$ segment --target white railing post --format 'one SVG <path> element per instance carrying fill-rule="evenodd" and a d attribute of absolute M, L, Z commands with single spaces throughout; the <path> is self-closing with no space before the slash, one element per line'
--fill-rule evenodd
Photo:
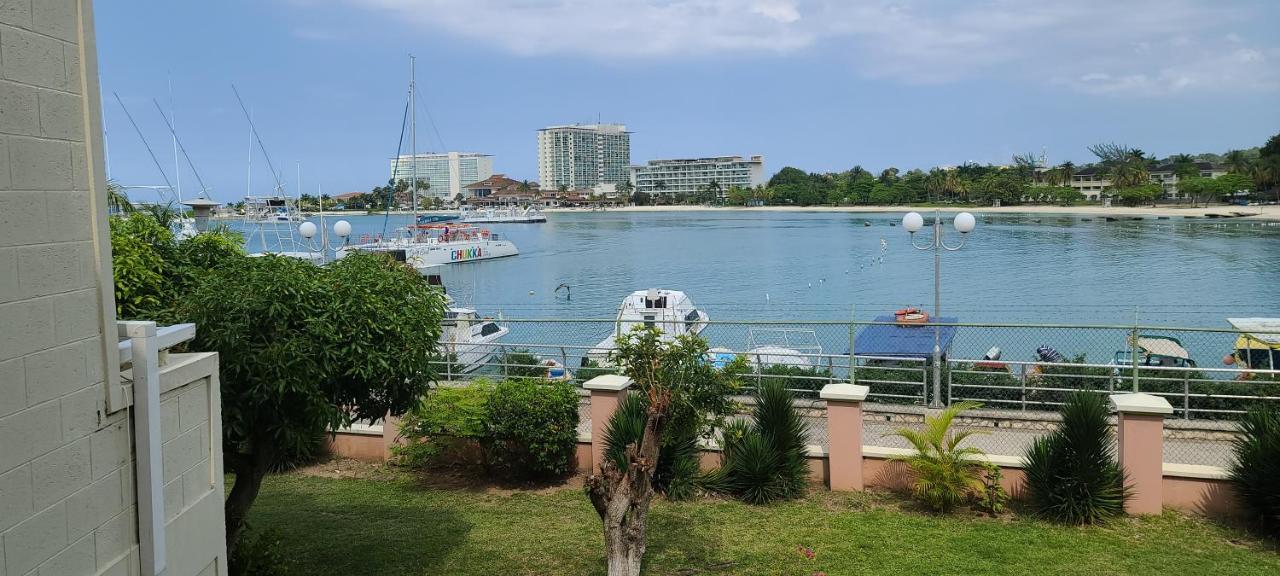
<path fill-rule="evenodd" d="M 143 321 L 123 321 L 118 323 L 119 334 L 130 339 L 133 384 L 134 432 L 139 538 L 142 576 L 163 576 L 167 569 L 162 471 L 159 350 L 156 323 Z"/>

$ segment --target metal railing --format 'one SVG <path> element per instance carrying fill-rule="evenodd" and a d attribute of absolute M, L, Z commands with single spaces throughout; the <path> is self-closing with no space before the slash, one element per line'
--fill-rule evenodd
<path fill-rule="evenodd" d="M 1174 406 L 1176 418 L 1191 420 L 1233 420 L 1257 402 L 1280 402 L 1280 370 L 1239 366 L 1207 367 L 1233 352 L 1238 332 L 1230 329 L 1108 325 L 954 323 L 918 326 L 910 330 L 929 330 L 937 326 L 955 329 L 942 366 L 942 401 L 976 400 L 991 408 L 1026 411 L 1054 411 L 1069 393 L 1082 390 L 1104 393 L 1140 391 L 1165 397 Z M 742 378 L 748 388 L 767 379 L 781 379 L 797 394 L 813 396 L 827 383 L 851 381 L 871 387 L 870 398 L 875 402 L 924 405 L 932 400 L 931 361 L 926 355 L 891 355 L 860 353 L 858 339 L 867 328 L 893 323 L 856 321 L 712 321 L 702 323 L 700 334 L 716 354 L 746 357 L 750 370 Z M 615 331 L 617 319 L 498 319 L 511 332 L 492 345 L 463 342 L 444 343 L 453 349 L 486 352 L 484 361 L 465 367 L 443 354 L 436 367 L 441 378 L 450 380 L 547 375 L 551 367 L 538 365 L 549 360 L 565 371 L 559 376 L 579 382 L 615 370 L 597 361 L 605 355 L 599 344 Z M 1183 366 L 1146 365 L 1142 349 L 1135 355 L 1132 344 L 1137 336 L 1173 338 L 1188 351 L 1190 364 Z M 805 331 L 819 345 L 813 350 L 753 350 L 748 336 L 751 329 Z M 1036 349 L 1052 347 L 1059 356 L 1048 361 L 1038 356 Z M 998 358 L 986 357 L 992 347 L 1002 350 Z"/>

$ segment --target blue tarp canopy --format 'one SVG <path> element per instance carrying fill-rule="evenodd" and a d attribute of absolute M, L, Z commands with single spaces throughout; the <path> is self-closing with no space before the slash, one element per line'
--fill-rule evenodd
<path fill-rule="evenodd" d="M 945 324 L 958 322 L 956 317 L 929 318 L 929 323 L 918 325 L 868 325 L 857 333 L 854 345 L 856 355 L 931 359 L 934 346 L 934 328 L 928 325 L 936 322 Z M 949 349 L 957 328 L 953 326 L 942 326 L 937 328 L 939 332 L 939 343 L 944 356 Z M 893 316 L 886 315 L 876 317 L 875 322 L 896 322 Z"/>

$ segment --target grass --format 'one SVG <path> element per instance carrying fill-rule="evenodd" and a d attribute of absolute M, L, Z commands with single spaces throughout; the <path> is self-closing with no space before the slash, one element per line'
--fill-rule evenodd
<path fill-rule="evenodd" d="M 934 516 L 915 511 L 898 496 L 884 493 L 837 494 L 816 490 L 803 500 L 766 506 L 752 506 L 730 501 L 656 502 L 651 513 L 646 574 L 879 574 L 1053 574 L 1098 576 L 1108 574 L 1280 574 L 1280 557 L 1271 546 L 1204 520 L 1170 512 L 1160 517 L 1125 519 L 1103 527 L 1064 527 L 1014 516 L 992 519 L 968 515 Z M 250 516 L 251 526 L 277 533 L 294 574 L 335 574 L 564 575 L 604 574 L 602 534 L 598 520 L 581 490 L 570 487 L 532 491 L 434 487 L 405 473 L 382 471 L 365 478 L 330 478 L 293 472 L 268 478 Z M 808 559 L 800 547 L 812 548 L 815 557 Z"/>

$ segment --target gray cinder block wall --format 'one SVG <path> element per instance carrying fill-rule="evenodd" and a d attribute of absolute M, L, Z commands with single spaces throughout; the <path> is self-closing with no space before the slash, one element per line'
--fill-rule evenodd
<path fill-rule="evenodd" d="M 91 0 L 0 0 L 0 576 L 148 573 L 139 563 L 130 384 L 120 376 L 110 265 L 100 107 Z M 219 417 L 216 396 L 217 355 L 208 354 L 186 360 L 205 363 L 190 382 L 166 382 L 163 399 L 165 519 L 170 523 L 171 574 L 225 574 L 225 546 L 222 541 L 220 441 L 212 435 Z"/>

